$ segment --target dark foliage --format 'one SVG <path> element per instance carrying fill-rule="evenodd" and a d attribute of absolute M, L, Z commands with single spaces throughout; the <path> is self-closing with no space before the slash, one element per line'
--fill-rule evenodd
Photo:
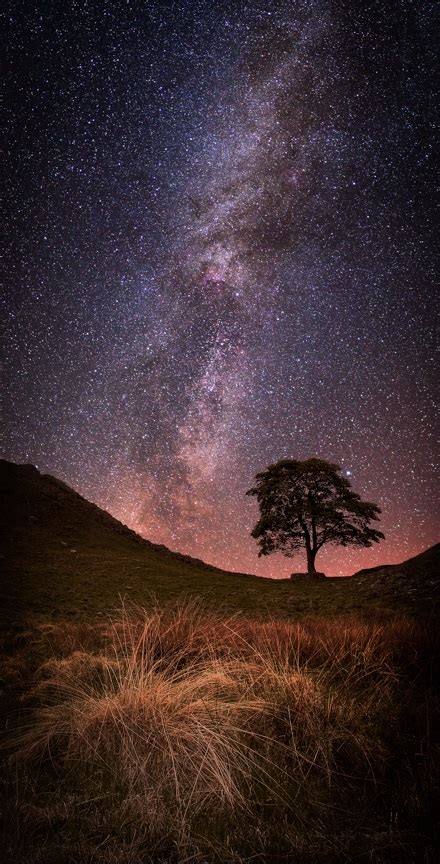
<path fill-rule="evenodd" d="M 315 556 L 324 544 L 370 546 L 384 538 L 383 533 L 370 527 L 370 522 L 378 519 L 379 507 L 372 503 L 362 501 L 359 495 L 352 490 L 349 481 L 341 475 L 339 466 L 316 457 L 303 461 L 284 458 L 256 475 L 256 485 L 245 494 L 256 496 L 260 507 L 261 517 L 251 533 L 260 546 L 259 557 L 279 550 L 289 558 L 300 548 L 306 548 L 308 573 L 315 573 Z"/>

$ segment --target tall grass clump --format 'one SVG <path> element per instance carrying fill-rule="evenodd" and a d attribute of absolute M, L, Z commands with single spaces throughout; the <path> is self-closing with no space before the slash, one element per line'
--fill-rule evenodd
<path fill-rule="evenodd" d="M 33 823 L 32 860 L 51 860 L 50 826 L 57 820 L 57 856 L 63 844 L 62 860 L 135 862 L 160 861 L 338 861 L 355 853 L 372 861 L 398 860 L 397 851 L 415 844 L 405 833 L 404 810 L 415 789 L 411 750 L 420 746 L 421 708 L 411 681 L 419 675 L 418 662 L 424 641 L 416 625 L 403 620 L 375 626 L 358 620 L 286 622 L 262 622 L 207 613 L 195 603 L 166 610 L 123 609 L 112 621 L 86 631 L 79 627 L 77 645 L 72 624 L 63 643 L 61 625 L 40 629 L 40 636 L 53 653 L 41 665 L 38 682 L 28 694 L 33 720 L 15 737 L 16 763 L 28 778 L 39 768 L 39 804 L 24 802 L 22 832 Z"/>

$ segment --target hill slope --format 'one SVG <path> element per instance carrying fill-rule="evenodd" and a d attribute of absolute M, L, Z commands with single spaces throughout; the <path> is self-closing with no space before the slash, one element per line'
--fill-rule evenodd
<path fill-rule="evenodd" d="M 6 538 L 1 593 L 1 601 L 6 623 L 34 616 L 44 617 L 87 616 L 107 612 L 123 598 L 146 604 L 154 596 L 163 604 L 182 597 L 198 596 L 208 605 L 224 608 L 228 612 L 243 612 L 255 615 L 299 616 L 307 614 L 340 614 L 348 612 L 382 612 L 386 610 L 431 611 L 438 608 L 440 590 L 439 569 L 440 545 L 402 564 L 365 571 L 346 579 L 331 579 L 318 583 L 277 581 L 223 571 L 144 540 L 108 514 L 86 500 L 59 480 L 41 473 L 32 465 L 18 465 L 0 460 L 1 508 Z"/>

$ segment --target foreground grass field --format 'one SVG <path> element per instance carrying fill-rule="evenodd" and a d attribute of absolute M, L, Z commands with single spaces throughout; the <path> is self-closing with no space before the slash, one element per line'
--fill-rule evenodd
<path fill-rule="evenodd" d="M 255 621 L 244 617 L 225 618 L 191 604 L 167 609 L 123 609 L 119 616 L 98 624 L 71 622 L 35 624 L 5 670 L 6 682 L 20 691 L 24 700 L 6 739 L 10 752 L 3 845 L 8 859 L 18 864 L 71 862 L 77 864 L 139 864 L 149 862 L 376 862 L 435 862 L 434 808 L 437 759 L 432 730 L 439 715 L 433 677 L 438 667 L 437 636 L 421 624 L 402 619 L 377 625 L 358 620 Z M 29 674 L 29 651 L 37 671 Z"/>

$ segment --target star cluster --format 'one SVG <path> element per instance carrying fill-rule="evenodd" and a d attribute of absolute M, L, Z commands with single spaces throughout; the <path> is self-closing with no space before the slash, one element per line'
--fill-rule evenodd
<path fill-rule="evenodd" d="M 257 471 L 280 458 L 317 456 L 338 462 L 362 497 L 380 504 L 385 542 L 371 550 L 323 550 L 319 564 L 332 576 L 411 556 L 436 541 L 434 438 L 435 379 L 433 166 L 435 121 L 434 56 L 434 3 L 421 1 L 356 3 L 343 0 L 216 2 L 49 2 L 13 4 L 8 16 L 7 197 L 10 208 L 8 263 L 10 291 L 6 299 L 8 333 L 5 456 L 55 474 L 150 539 L 229 569 L 283 577 L 303 562 L 258 558 L 249 532 L 256 520 L 255 502 L 244 495 Z"/>

